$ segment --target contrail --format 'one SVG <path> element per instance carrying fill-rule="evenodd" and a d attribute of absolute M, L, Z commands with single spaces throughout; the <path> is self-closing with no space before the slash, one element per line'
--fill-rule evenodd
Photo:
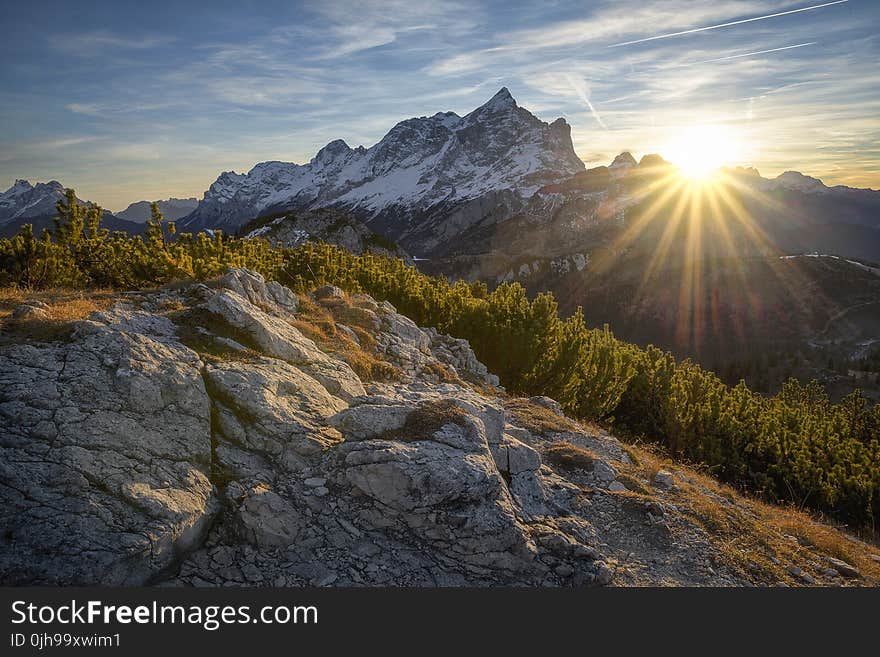
<path fill-rule="evenodd" d="M 660 35 L 624 42 L 609 45 L 608 48 L 612 48 L 679 36 L 710 30 L 733 26 L 751 22 L 773 18 L 807 11 L 848 2 L 850 0 L 834 0 L 834 1 L 802 8 L 734 21 L 716 25 L 697 28 L 668 34 Z"/>
<path fill-rule="evenodd" d="M 717 62 L 739 58 L 781 51 L 813 45 L 819 42 L 808 42 L 782 47 L 739 54 L 701 61 L 684 65 L 687 66 L 698 64 Z"/>
<path fill-rule="evenodd" d="M 566 73 L 565 77 L 576 94 L 582 99 L 589 109 L 592 115 L 601 127 L 606 130 L 608 129 L 606 125 L 592 104 L 587 94 L 586 85 L 580 80 L 575 79 L 573 75 Z"/>

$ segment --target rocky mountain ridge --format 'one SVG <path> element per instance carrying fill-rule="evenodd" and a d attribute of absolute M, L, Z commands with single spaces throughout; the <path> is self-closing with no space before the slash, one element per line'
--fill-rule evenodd
<path fill-rule="evenodd" d="M 352 149 L 341 139 L 329 143 L 306 165 L 278 162 L 259 163 L 247 175 L 225 171 L 209 189 L 195 212 L 180 223 L 183 229 L 220 228 L 233 232 L 248 219 L 286 209 L 298 210 L 333 207 L 353 212 L 375 230 L 395 240 L 415 239 L 415 233 L 424 230 L 428 216 L 445 215 L 482 199 L 493 199 L 499 192 L 526 199 L 540 187 L 583 170 L 583 164 L 573 151 L 569 125 L 561 118 L 548 125 L 518 105 L 506 88 L 502 88 L 492 99 L 462 118 L 451 112 L 401 121 L 373 147 Z"/>
<path fill-rule="evenodd" d="M 399 122 L 376 146 L 351 149 L 342 139 L 328 143 L 307 165 L 264 161 L 245 174 L 221 173 L 192 214 L 180 222 L 186 231 L 207 228 L 236 232 L 245 221 L 283 211 L 332 208 L 346 212 L 415 255 L 426 259 L 456 254 L 456 242 L 507 254 L 508 243 L 480 238 L 500 231 L 499 227 L 526 214 L 537 227 L 553 230 L 559 211 L 589 222 L 596 207 L 614 208 L 621 221 L 637 206 L 656 177 L 670 177 L 664 187 L 675 188 L 681 180 L 659 155 L 645 155 L 638 161 L 627 151 L 617 156 L 610 165 L 586 170 L 572 148 L 569 125 L 561 118 L 548 125 L 518 105 L 505 87 L 488 102 L 464 117 L 448 112 Z M 726 183 L 762 200 L 764 207 L 753 207 L 763 222 L 768 214 L 782 227 L 770 234 L 782 249 L 803 247 L 803 224 L 816 225 L 817 243 L 827 243 L 829 236 L 842 255 L 880 258 L 880 227 L 876 220 L 880 191 L 826 186 L 818 179 L 790 170 L 772 179 L 764 178 L 752 167 L 723 170 Z M 537 257 L 557 257 L 569 254 L 543 253 Z M 675 198 L 687 195 L 683 188 Z M 789 219 L 797 225 L 787 229 Z"/>
<path fill-rule="evenodd" d="M 0 238 L 12 236 L 19 232 L 22 225 L 29 224 L 33 226 L 35 234 L 40 234 L 44 228 L 52 228 L 54 224 L 53 219 L 57 214 L 56 203 L 65 198 L 65 187 L 59 182 L 55 180 L 45 183 L 38 182 L 34 185 L 27 180 L 19 179 L 8 189 L 0 194 Z M 118 230 L 135 235 L 143 232 L 143 226 L 105 211 L 103 217 L 103 226 L 111 230 Z M 94 205 L 91 201 L 76 200 L 82 205 Z"/>
<path fill-rule="evenodd" d="M 509 397 L 464 342 L 417 326 L 389 304 L 327 286 L 304 298 L 247 270 L 233 270 L 217 280 L 134 294 L 73 324 L 66 340 L 5 340 L 0 348 L 0 521 L 0 580 L 3 584 L 231 586 L 490 585 L 562 586 L 648 584 L 686 585 L 871 584 L 874 572 L 835 557 L 761 521 L 763 511 L 686 470 L 658 467 L 650 454 L 625 446 L 605 431 L 569 421 L 551 399 Z M 755 547 L 743 555 L 729 549 L 729 537 L 709 524 L 706 515 L 738 520 L 737 537 Z M 316 311 L 335 318 L 336 346 L 331 351 L 305 334 L 326 335 L 327 319 L 319 330 L 306 319 Z M 348 353 L 380 360 L 387 375 L 376 380 L 356 373 Z M 49 311 L 34 300 L 17 307 L 10 322 L 42 321 Z M 869 555 L 869 547 L 844 537 L 859 555 Z"/>
<path fill-rule="evenodd" d="M 0 223 L 5 223 L 20 219 L 31 217 L 43 216 L 55 212 L 55 202 L 64 199 L 64 188 L 57 180 L 33 185 L 27 180 L 19 179 L 7 190 L 0 195 Z"/>

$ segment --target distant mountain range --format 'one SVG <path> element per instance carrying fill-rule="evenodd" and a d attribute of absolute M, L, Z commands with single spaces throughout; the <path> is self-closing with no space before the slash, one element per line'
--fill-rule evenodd
<path fill-rule="evenodd" d="M 7 190 L 0 195 L 0 237 L 13 235 L 26 223 L 32 224 L 36 233 L 41 232 L 43 228 L 51 228 L 54 224 L 53 220 L 56 215 L 56 203 L 64 198 L 66 187 L 57 181 L 32 184 L 28 180 L 19 179 Z M 102 226 L 113 231 L 122 231 L 132 234 L 141 234 L 144 230 L 144 224 L 151 217 L 150 201 L 139 201 L 129 205 L 126 209 L 118 213 L 104 212 Z M 198 200 L 194 198 L 182 199 L 172 198 L 157 202 L 166 220 L 176 220 L 190 213 L 198 207 Z M 77 200 L 83 205 L 93 205 L 92 201 Z"/>
<path fill-rule="evenodd" d="M 32 224 L 35 234 L 40 234 L 43 229 L 54 227 L 54 218 L 57 214 L 56 203 L 64 197 L 65 188 L 59 181 L 32 184 L 26 180 L 19 179 L 7 190 L 0 194 L 0 238 L 15 235 L 24 224 Z M 122 231 L 132 234 L 141 234 L 144 229 L 143 225 L 118 217 L 105 210 L 101 224 L 112 231 Z M 91 202 L 78 199 L 81 205 L 91 205 Z"/>
<path fill-rule="evenodd" d="M 160 210 L 167 221 L 175 221 L 193 212 L 197 207 L 199 202 L 196 197 L 182 199 L 178 198 L 172 198 L 157 201 Z M 144 223 L 151 218 L 151 201 L 139 201 L 129 205 L 125 210 L 114 214 L 118 217 L 136 223 Z"/>
<path fill-rule="evenodd" d="M 587 170 L 573 150 L 569 126 L 563 118 L 546 124 L 519 105 L 504 87 L 486 103 L 463 117 L 448 111 L 400 122 L 372 147 L 350 148 L 343 140 L 330 141 L 309 163 L 262 162 L 245 174 L 223 172 L 200 200 L 174 198 L 159 202 L 166 219 L 177 220 L 179 230 L 221 229 L 233 235 L 254 218 L 327 208 L 346 212 L 373 232 L 401 245 L 408 252 L 434 262 L 437 269 L 474 278 L 516 277 L 522 265 L 534 258 L 555 259 L 583 255 L 615 243 L 616 227 L 629 226 L 662 194 L 669 205 L 638 232 L 648 247 L 666 230 L 663 219 L 687 191 L 670 189 L 676 181 L 661 184 L 670 167 L 659 155 L 647 155 L 639 162 L 624 152 L 608 166 Z M 880 191 L 825 186 L 822 181 L 791 170 L 773 179 L 762 178 L 755 169 L 727 169 L 722 204 L 707 209 L 723 220 L 707 229 L 729 226 L 735 228 L 724 248 L 777 253 L 824 252 L 880 261 Z M 0 196 L 0 231 L 7 234 L 28 220 L 51 218 L 64 187 L 56 181 L 33 185 L 21 179 Z M 149 216 L 149 202 L 140 200 L 119 213 L 105 215 L 109 227 L 138 233 Z M 750 214 L 752 227 L 741 226 L 734 211 Z M 638 249 L 638 239 L 624 246 Z M 707 239 L 707 249 L 721 248 Z"/>
<path fill-rule="evenodd" d="M 273 161 L 258 164 L 246 174 L 223 172 L 209 188 L 195 210 L 177 223 L 182 230 L 220 229 L 235 233 L 247 220 L 283 212 L 332 208 L 350 213 L 373 231 L 395 241 L 415 256 L 448 262 L 447 272 L 482 278 L 504 275 L 519 258 L 560 258 L 591 250 L 610 237 L 607 214 L 621 225 L 631 225 L 630 218 L 640 213 L 657 180 L 668 174 L 668 164 L 658 155 L 647 155 L 639 162 L 624 152 L 608 166 L 587 170 L 572 148 L 569 125 L 561 118 L 547 124 L 519 106 L 505 87 L 486 103 L 463 117 L 450 112 L 401 121 L 372 148 L 351 148 L 342 140 L 331 141 L 306 165 Z M 880 261 L 880 191 L 825 186 L 821 181 L 791 170 L 773 179 L 762 178 L 753 168 L 726 171 L 727 188 L 752 213 L 763 234 L 762 249 L 787 253 L 820 250 Z M 492 253 L 490 267 L 462 268 L 462 257 L 478 256 L 483 260 Z M 672 193 L 672 204 L 682 196 Z M 572 230 L 559 224 L 562 217 Z"/>

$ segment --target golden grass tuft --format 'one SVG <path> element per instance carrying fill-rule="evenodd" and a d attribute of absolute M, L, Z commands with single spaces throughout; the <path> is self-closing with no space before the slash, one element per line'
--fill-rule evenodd
<path fill-rule="evenodd" d="M 0 343 L 29 342 L 44 342 L 63 341 L 69 338 L 75 322 L 87 318 L 93 311 L 107 309 L 115 301 L 114 292 L 110 290 L 97 290 L 83 291 L 63 289 L 53 289 L 41 291 L 28 291 L 15 288 L 0 289 Z M 47 305 L 48 318 L 35 318 L 13 319 L 12 314 L 15 308 L 26 301 L 39 301 Z"/>
<path fill-rule="evenodd" d="M 407 442 L 429 439 L 446 424 L 457 424 L 464 426 L 468 416 L 466 412 L 451 400 L 439 400 L 422 403 L 413 411 L 408 416 L 402 428 L 385 434 L 383 438 L 387 440 L 395 440 Z"/>
<path fill-rule="evenodd" d="M 533 433 L 544 434 L 556 432 L 578 432 L 583 429 L 574 421 L 557 414 L 552 410 L 524 398 L 509 399 L 505 404 L 506 409 L 510 412 L 518 425 L 529 430 Z"/>
<path fill-rule="evenodd" d="M 456 374 L 448 367 L 442 363 L 434 362 L 429 362 L 423 369 L 423 373 L 427 373 L 436 377 L 437 381 L 441 383 L 451 383 L 465 386 L 468 384 Z"/>
<path fill-rule="evenodd" d="M 300 294 L 298 310 L 294 319 L 289 320 L 291 324 L 316 343 L 323 350 L 337 356 L 347 363 L 364 380 L 400 380 L 403 374 L 400 370 L 381 358 L 376 348 L 376 342 L 371 332 L 375 316 L 361 308 L 354 306 L 349 296 L 339 299 L 334 299 L 332 304 L 317 303 L 307 296 Z M 339 323 L 349 326 L 358 338 L 357 342 L 336 328 Z"/>
<path fill-rule="evenodd" d="M 596 454 L 589 450 L 564 442 L 556 442 L 549 446 L 544 453 L 544 457 L 546 461 L 564 470 L 579 470 L 592 471 L 594 468 L 594 461 L 598 458 Z"/>

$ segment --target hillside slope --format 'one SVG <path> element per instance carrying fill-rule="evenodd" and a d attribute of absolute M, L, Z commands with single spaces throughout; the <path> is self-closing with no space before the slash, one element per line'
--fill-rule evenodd
<path fill-rule="evenodd" d="M 388 304 L 326 286 L 303 298 L 246 270 L 237 269 L 207 284 L 180 285 L 156 291 L 86 298 L 57 295 L 26 301 L 19 292 L 3 298 L 0 349 L 0 500 L 0 584 L 355 586 L 532 585 L 876 585 L 880 576 L 880 551 L 795 512 L 748 501 L 702 475 L 620 442 L 605 431 L 571 421 L 547 398 L 517 399 L 505 394 L 464 342 L 418 327 Z"/>
<path fill-rule="evenodd" d="M 340 247 L 351 253 L 359 255 L 366 253 L 401 258 L 410 263 L 411 259 L 405 251 L 392 241 L 373 232 L 351 214 L 330 209 L 320 209 L 311 211 L 285 212 L 258 218 L 245 224 L 239 231 L 239 236 L 246 238 L 262 238 L 272 243 L 292 248 L 308 241 L 329 243 Z"/>

